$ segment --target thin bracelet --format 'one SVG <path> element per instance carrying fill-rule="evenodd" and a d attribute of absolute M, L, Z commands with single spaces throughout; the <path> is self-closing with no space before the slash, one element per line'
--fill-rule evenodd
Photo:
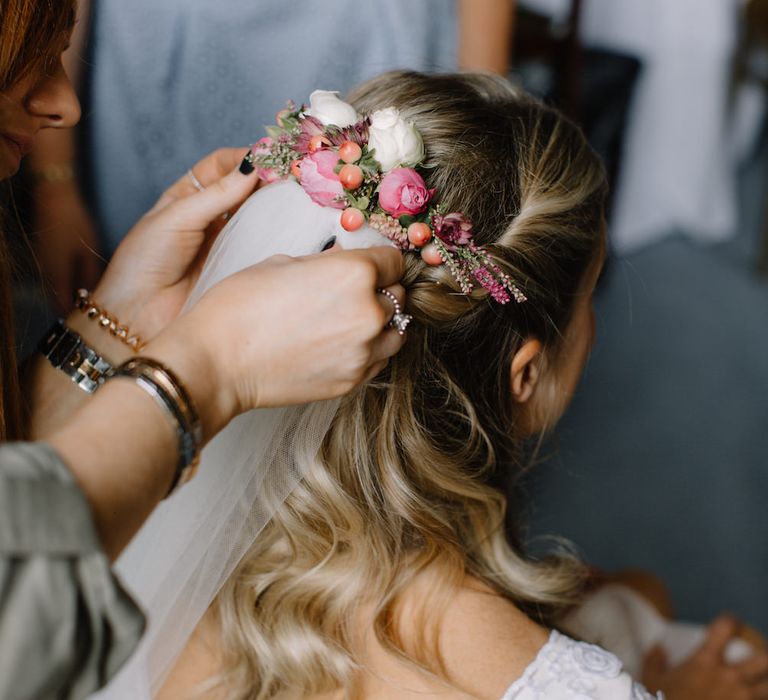
<path fill-rule="evenodd" d="M 137 335 L 132 335 L 127 326 L 121 325 L 117 319 L 102 308 L 91 299 L 90 292 L 85 289 L 78 289 L 75 295 L 75 306 L 81 311 L 91 320 L 96 320 L 100 326 L 106 330 L 112 335 L 130 347 L 134 352 L 138 352 L 142 349 L 143 345 L 141 338 Z"/>
<path fill-rule="evenodd" d="M 179 487 L 191 479 L 197 471 L 203 438 L 199 416 L 185 387 L 172 371 L 160 363 L 150 358 L 138 357 L 125 362 L 114 371 L 113 377 L 129 378 L 152 397 L 156 402 L 173 420 L 178 439 L 179 460 L 166 498 Z"/>

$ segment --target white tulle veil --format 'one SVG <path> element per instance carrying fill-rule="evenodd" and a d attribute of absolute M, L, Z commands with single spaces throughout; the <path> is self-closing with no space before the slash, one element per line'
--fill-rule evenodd
<path fill-rule="evenodd" d="M 302 476 L 300 465 L 309 460 L 297 458 L 294 436 L 301 435 L 301 448 L 315 457 L 335 414 L 339 401 L 327 401 L 289 408 L 254 410 L 237 418 L 205 448 L 197 477 L 160 505 L 116 563 L 117 574 L 148 615 L 148 630 L 137 652 L 113 682 L 96 697 L 102 700 L 139 700 L 156 695 L 199 620 L 256 537 Z M 268 186 L 252 196 L 223 230 L 212 250 L 188 304 L 192 305 L 212 285 L 229 275 L 278 253 L 296 256 L 317 253 L 333 235 L 346 248 L 389 244 L 377 232 L 367 227 L 350 235 L 339 225 L 339 211 L 315 205 L 297 183 L 285 181 Z M 221 346 L 222 361 L 226 361 L 227 347 Z"/>

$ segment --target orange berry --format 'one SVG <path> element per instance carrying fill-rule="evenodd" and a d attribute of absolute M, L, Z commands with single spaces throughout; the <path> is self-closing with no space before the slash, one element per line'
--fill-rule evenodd
<path fill-rule="evenodd" d="M 343 166 L 339 172 L 339 179 L 341 182 L 343 187 L 349 190 L 356 190 L 363 182 L 364 177 L 362 169 L 359 166 L 351 164 L 347 164 Z"/>
<path fill-rule="evenodd" d="M 432 239 L 432 232 L 430 228 L 426 223 L 418 222 L 413 222 L 407 229 L 408 240 L 416 247 L 421 248 L 427 244 Z"/>
<path fill-rule="evenodd" d="M 341 225 L 346 231 L 353 232 L 361 228 L 365 222 L 365 217 L 362 211 L 353 207 L 349 207 L 342 212 L 341 219 Z"/>
<path fill-rule="evenodd" d="M 301 176 L 301 159 L 296 159 L 291 162 L 290 168 L 292 174 L 295 178 L 300 180 Z"/>
<path fill-rule="evenodd" d="M 421 256 L 425 263 L 432 266 L 438 266 L 444 263 L 440 255 L 437 247 L 433 242 L 424 246 L 421 250 Z"/>
<path fill-rule="evenodd" d="M 362 149 L 357 143 L 348 140 L 341 144 L 339 148 L 339 157 L 346 163 L 355 163 L 362 157 Z"/>

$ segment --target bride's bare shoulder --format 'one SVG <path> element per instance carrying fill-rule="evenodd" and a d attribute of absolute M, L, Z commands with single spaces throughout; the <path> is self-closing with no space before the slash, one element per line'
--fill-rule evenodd
<path fill-rule="evenodd" d="M 515 680 L 520 677 L 547 641 L 550 632 L 532 621 L 513 604 L 474 579 L 468 578 L 431 617 L 439 629 L 439 649 L 442 662 L 450 683 L 425 673 L 393 656 L 382 648 L 371 631 L 370 621 L 360 620 L 365 642 L 364 674 L 359 687 L 364 700 L 465 700 L 470 697 L 479 700 L 499 700 Z M 209 613 L 197 628 L 159 695 L 158 700 L 178 700 L 189 697 L 219 700 L 225 695 L 219 690 L 200 694 L 201 685 L 221 671 L 221 652 L 219 632 L 215 618 Z M 401 611 L 399 628 L 404 643 L 417 645 L 422 641 L 414 622 L 420 618 L 416 611 L 421 603 L 429 600 L 429 577 L 415 582 L 406 593 Z M 338 700 L 334 696 L 306 700 Z"/>
<path fill-rule="evenodd" d="M 481 582 L 468 577 L 446 604 L 440 623 L 440 656 L 455 691 L 439 681 L 432 681 L 428 692 L 439 694 L 440 700 L 457 700 L 469 697 L 485 700 L 498 700 L 524 672 L 547 642 L 549 631 L 532 621 L 510 601 L 502 597 Z M 416 586 L 415 595 L 420 594 Z"/>

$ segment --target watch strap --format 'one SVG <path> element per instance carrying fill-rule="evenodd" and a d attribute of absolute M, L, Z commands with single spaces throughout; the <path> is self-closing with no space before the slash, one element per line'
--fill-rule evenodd
<path fill-rule="evenodd" d="M 62 371 L 81 389 L 87 393 L 92 394 L 114 373 L 114 368 L 111 363 L 86 344 L 80 335 L 68 328 L 62 320 L 57 320 L 40 342 L 38 349 L 49 361 L 53 367 Z"/>

